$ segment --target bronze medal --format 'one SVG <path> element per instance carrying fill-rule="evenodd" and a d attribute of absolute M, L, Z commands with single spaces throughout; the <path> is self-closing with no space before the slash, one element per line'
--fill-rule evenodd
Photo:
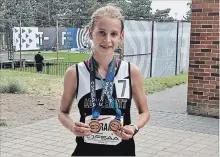
<path fill-rule="evenodd" d="M 121 121 L 115 119 L 111 121 L 109 125 L 110 129 L 115 132 L 121 129 L 122 126 Z"/>
<path fill-rule="evenodd" d="M 98 133 L 100 131 L 101 127 L 101 124 L 97 121 L 99 120 L 91 120 L 91 123 L 90 121 L 89 125 L 91 129 L 91 132 L 94 133 Z"/>

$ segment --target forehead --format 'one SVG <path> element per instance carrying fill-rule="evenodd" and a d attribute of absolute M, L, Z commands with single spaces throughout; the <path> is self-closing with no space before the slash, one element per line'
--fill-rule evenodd
<path fill-rule="evenodd" d="M 106 16 L 102 17 L 101 17 L 98 19 L 97 20 L 95 23 L 95 29 L 103 29 L 107 31 L 121 31 L 122 27 L 121 22 L 119 19 L 115 18 L 105 17 Z"/>

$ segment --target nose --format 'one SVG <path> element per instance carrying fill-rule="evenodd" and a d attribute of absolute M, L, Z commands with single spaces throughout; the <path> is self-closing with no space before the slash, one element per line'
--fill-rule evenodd
<path fill-rule="evenodd" d="M 107 34 L 105 39 L 108 43 L 109 42 L 111 41 L 111 37 L 110 34 Z"/>

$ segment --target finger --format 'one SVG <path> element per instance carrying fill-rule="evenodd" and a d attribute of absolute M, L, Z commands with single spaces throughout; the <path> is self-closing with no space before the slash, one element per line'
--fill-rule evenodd
<path fill-rule="evenodd" d="M 92 134 L 92 132 L 86 132 L 85 131 L 84 136 L 88 136 Z"/>
<path fill-rule="evenodd" d="M 79 129 L 79 128 L 83 128 L 84 129 L 90 130 L 90 129 L 89 125 L 81 122 L 75 122 L 75 127 Z M 87 130 L 85 130 L 85 131 L 86 131 Z"/>
<path fill-rule="evenodd" d="M 84 136 L 88 136 L 84 134 L 86 133 L 77 133 L 74 135 L 79 136 L 83 137 Z"/>
<path fill-rule="evenodd" d="M 82 127 L 89 128 L 89 125 L 81 122 L 75 122 L 75 125 L 78 127 Z"/>
<path fill-rule="evenodd" d="M 124 132 L 122 130 L 121 136 L 122 134 L 122 138 L 126 140 L 130 139 L 130 135 L 128 135 Z"/>
<path fill-rule="evenodd" d="M 76 136 L 83 136 L 83 133 L 75 133 Z"/>
<path fill-rule="evenodd" d="M 126 134 L 133 135 L 134 134 L 134 130 L 130 127 L 129 126 L 125 126 L 122 128 L 122 132 L 123 130 Z"/>
<path fill-rule="evenodd" d="M 90 128 L 80 127 L 76 127 L 75 125 L 74 129 L 75 131 L 80 132 L 90 132 L 91 129 Z"/>
<path fill-rule="evenodd" d="M 91 127 L 87 124 L 83 123 L 83 127 L 88 128 L 89 128 Z"/>
<path fill-rule="evenodd" d="M 81 130 L 85 132 L 88 132 L 89 131 L 90 133 L 91 129 L 92 128 L 80 127 Z"/>
<path fill-rule="evenodd" d="M 88 136 L 92 134 L 92 132 L 88 131 L 90 132 L 87 132 L 75 131 L 74 135 L 75 134 L 77 136 Z"/>
<path fill-rule="evenodd" d="M 121 133 L 121 131 L 117 130 L 119 131 L 113 131 L 114 134 L 121 138 L 122 138 Z"/>

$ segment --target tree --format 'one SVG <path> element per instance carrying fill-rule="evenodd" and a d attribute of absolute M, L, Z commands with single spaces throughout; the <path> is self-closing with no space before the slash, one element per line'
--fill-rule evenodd
<path fill-rule="evenodd" d="M 4 25 L 6 30 L 6 28 L 9 29 L 9 26 L 12 25 L 18 25 L 19 21 L 18 22 L 16 16 L 19 14 L 18 10 L 20 7 L 17 9 L 18 4 L 17 1 L 13 0 L 14 1 L 5 1 L 4 4 L 4 15 L 3 20 L 4 18 Z"/>
<path fill-rule="evenodd" d="M 6 6 L 5 1 L 0 1 L 0 32 L 3 32 L 5 24 L 4 15 L 5 17 L 5 4 Z"/>
<path fill-rule="evenodd" d="M 131 19 L 135 20 L 146 19 L 151 19 L 152 17 L 151 9 L 152 11 L 151 4 L 152 2 L 149 0 L 139 0 L 137 1 L 135 0 L 130 1 L 132 2 L 131 4 L 124 2 L 122 3 L 124 4 L 123 9 L 125 10 L 124 14 L 125 12 L 125 19 Z M 126 6 L 126 10 L 125 8 Z"/>
<path fill-rule="evenodd" d="M 21 16 L 22 22 L 22 26 L 31 26 L 35 25 L 34 15 L 33 13 L 32 6 L 30 0 L 14 0 L 10 1 L 8 0 L 4 0 L 4 2 L 2 6 L 4 7 L 4 11 L 3 15 L 1 15 L 0 16 L 3 17 L 4 25 L 6 28 L 9 26 L 12 27 L 17 26 L 18 28 L 19 24 L 19 20 Z M 6 24 L 9 25 L 6 27 Z M 1 11 L 0 10 L 0 15 L 1 13 Z"/>
<path fill-rule="evenodd" d="M 60 6 L 59 13 L 57 16 L 58 19 L 60 19 L 59 21 L 60 25 L 65 26 L 71 26 L 78 27 L 87 26 L 89 22 L 89 19 L 93 11 L 92 9 L 94 4 L 94 1 L 92 0 L 86 0 L 88 1 L 83 0 L 79 0 L 75 1 L 71 0 L 65 0 L 67 1 L 63 2 L 62 6 Z M 64 20 L 61 20 L 62 19 Z"/>
<path fill-rule="evenodd" d="M 193 3 L 189 2 L 188 1 L 187 6 L 189 6 L 189 10 L 187 11 L 186 16 L 183 16 L 183 20 L 187 21 L 191 21 L 192 15 L 191 16 L 192 8 L 192 4 Z"/>
<path fill-rule="evenodd" d="M 154 20 L 161 21 L 173 21 L 174 19 L 174 18 L 169 16 L 169 14 L 171 10 L 172 9 L 168 8 L 163 10 L 159 10 L 157 9 L 156 11 L 153 15 Z"/>
<path fill-rule="evenodd" d="M 33 26 L 35 25 L 35 21 L 34 8 L 33 8 L 31 3 L 30 0 L 22 0 L 20 4 L 17 4 L 17 7 L 20 9 L 17 9 L 18 15 L 17 13 L 16 19 L 19 19 L 21 17 L 22 26 L 24 27 L 28 27 Z"/>
<path fill-rule="evenodd" d="M 51 0 L 32 0 L 33 7 L 34 9 L 34 13 L 36 24 L 35 26 L 40 27 L 45 27 L 56 26 L 56 24 L 54 20 L 53 21 L 54 15 L 57 11 L 54 7 L 54 5 L 59 5 L 60 1 L 58 0 L 55 1 Z"/>
<path fill-rule="evenodd" d="M 22 22 L 22 26 L 48 27 L 56 27 L 56 21 L 58 18 L 59 27 L 83 27 L 88 25 L 90 21 L 90 18 L 92 14 L 96 9 L 109 3 L 112 3 L 121 8 L 124 16 L 126 20 L 132 19 L 133 20 L 151 20 L 154 18 L 160 20 L 169 19 L 173 19 L 169 15 L 170 9 L 161 10 L 157 10 L 155 14 L 152 14 L 151 4 L 151 0 L 137 0 L 139 1 L 133 0 L 0 0 L 0 18 L 7 19 L 3 22 L 0 23 L 0 30 L 2 27 L 6 27 L 6 21 L 10 21 L 10 25 L 15 26 L 19 26 L 19 18 L 21 15 Z"/>
<path fill-rule="evenodd" d="M 135 20 L 146 19 L 150 19 L 152 17 L 151 8 L 151 0 L 117 0 L 97 0 L 98 3 L 95 3 L 95 6 L 93 10 L 105 5 L 111 3 L 121 8 L 122 10 L 123 16 L 124 14 L 125 19 L 129 20 L 130 19 Z"/>

